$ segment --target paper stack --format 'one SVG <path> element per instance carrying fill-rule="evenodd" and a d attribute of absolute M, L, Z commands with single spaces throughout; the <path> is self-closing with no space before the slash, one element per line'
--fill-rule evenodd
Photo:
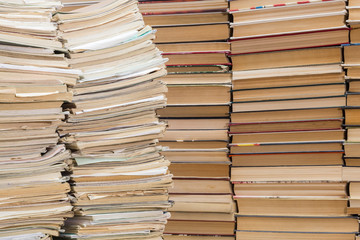
<path fill-rule="evenodd" d="M 67 85 L 72 85 L 77 81 L 78 71 L 71 70 L 61 51 L 63 46 L 57 39 L 57 28 L 56 23 L 52 22 L 52 14 L 61 6 L 61 2 L 55 0 L 19 1 L 1 1 L 0 8 L 0 134 L 0 240 L 14 240 L 51 239 L 51 236 L 57 236 L 65 218 L 72 216 L 72 207 L 69 200 L 68 194 L 70 187 L 62 173 L 67 167 L 70 154 L 63 145 L 57 145 L 59 138 L 56 130 L 64 116 L 61 106 L 64 102 L 72 101 L 72 94 L 67 92 Z"/>
<path fill-rule="evenodd" d="M 229 168 L 230 162 L 227 156 L 228 130 L 231 74 L 229 70 L 231 65 L 227 56 L 229 45 L 226 41 L 229 37 L 227 2 L 219 0 L 189 1 L 171 1 L 141 1 L 139 6 L 146 23 L 153 26 L 157 30 L 155 42 L 164 55 L 169 58 L 168 67 L 168 75 L 162 79 L 167 85 L 169 90 L 167 94 L 168 102 L 166 108 L 158 111 L 160 117 L 167 121 L 168 128 L 162 141 L 162 145 L 168 148 L 162 153 L 171 161 L 170 171 L 174 174 L 174 188 L 170 192 L 170 199 L 175 202 L 174 206 L 170 209 L 171 217 L 165 229 L 165 240 L 202 240 L 223 239 L 230 240 L 234 239 L 234 215 L 235 207 L 231 196 L 232 192 L 229 180 Z"/>
<path fill-rule="evenodd" d="M 231 173 L 238 207 L 236 239 L 255 240 L 259 239 L 278 240 L 298 239 L 325 240 L 332 239 L 353 240 L 358 229 L 358 220 L 347 213 L 347 181 L 355 176 L 343 166 L 343 153 L 344 131 L 342 127 L 344 115 L 342 110 L 345 105 L 345 74 L 342 68 L 342 50 L 339 44 L 348 42 L 348 30 L 345 24 L 345 2 L 336 0 L 330 1 L 308 1 L 294 3 L 290 1 L 266 0 L 259 1 L 253 8 L 254 1 L 230 1 L 230 8 L 234 17 L 232 51 L 233 73 L 233 100 L 230 129 L 232 137 L 231 152 L 233 165 Z"/>
<path fill-rule="evenodd" d="M 73 203 L 76 216 L 66 221 L 64 238 L 79 239 L 139 239 L 156 240 L 160 239 L 169 215 L 165 210 L 172 205 L 168 200 L 168 189 L 172 184 L 172 177 L 168 170 L 169 161 L 165 160 L 159 153 L 161 147 L 157 146 L 158 139 L 162 137 L 166 125 L 158 120 L 154 110 L 164 107 L 166 102 L 165 94 L 166 86 L 156 78 L 164 76 L 166 72 L 164 68 L 165 60 L 153 43 L 154 33 L 150 27 L 145 26 L 135 0 L 107 0 L 94 4 L 78 6 L 75 10 L 59 13 L 53 17 L 58 22 L 65 48 L 70 52 L 69 62 L 72 68 L 81 70 L 83 75 L 72 90 L 74 94 L 73 104 L 63 106 L 70 111 L 66 123 L 59 130 L 63 141 L 73 152 L 74 163 L 71 170 L 71 184 L 75 199 Z M 73 9 L 65 4 L 65 9 Z"/>

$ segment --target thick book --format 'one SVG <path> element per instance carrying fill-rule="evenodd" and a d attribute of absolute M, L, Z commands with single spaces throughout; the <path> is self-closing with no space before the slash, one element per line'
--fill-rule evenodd
<path fill-rule="evenodd" d="M 145 1 L 141 0 L 143 1 L 139 1 L 139 6 L 140 10 L 144 15 L 157 14 L 166 14 L 194 12 L 201 12 L 226 11 L 228 4 L 225 0 L 208 0 L 204 1 L 192 0 L 180 1 L 176 0 L 166 1 L 160 1 L 156 0 L 152 1 L 145 0 Z"/>
<path fill-rule="evenodd" d="M 227 23 L 221 23 L 217 24 L 195 25 L 188 25 L 160 27 L 156 27 L 154 28 L 157 32 L 156 36 L 155 43 L 162 43 L 185 42 L 190 42 L 211 41 L 215 41 L 224 40 L 228 39 L 230 31 Z"/>
<path fill-rule="evenodd" d="M 348 107 L 346 108 L 345 109 L 345 125 L 350 126 L 360 126 L 360 108 L 358 107 Z"/>
<path fill-rule="evenodd" d="M 242 112 L 231 112 L 231 123 L 249 123 L 278 122 L 289 121 L 308 120 L 312 120 L 319 119 L 317 120 L 336 119 L 343 119 L 343 113 L 341 108 L 326 108 L 308 109 L 305 108 L 301 109 L 280 110 L 268 111 L 264 111 Z"/>
<path fill-rule="evenodd" d="M 287 5 L 296 4 L 307 4 L 311 2 L 312 1 L 296 2 L 292 1 L 294 0 L 261 0 L 254 2 L 250 0 L 242 1 L 244 0 L 233 0 L 235 1 L 230 1 L 230 10 L 249 9 L 257 9 L 255 8 L 261 9 L 267 7 L 274 7 Z"/>
<path fill-rule="evenodd" d="M 205 235 L 225 235 L 232 236 L 235 226 L 235 221 L 202 221 L 180 220 L 173 220 L 169 219 L 164 231 L 165 234 L 182 234 Z"/>
<path fill-rule="evenodd" d="M 229 116 L 229 105 L 227 104 L 225 105 L 186 105 L 188 106 L 180 105 L 167 105 L 167 107 L 163 109 L 160 109 L 156 112 L 158 113 L 160 117 L 225 117 Z"/>
<path fill-rule="evenodd" d="M 290 67 L 313 65 L 334 64 L 342 62 L 342 55 L 340 47 L 330 47 L 326 48 L 310 48 L 294 50 L 286 51 L 278 51 L 266 53 L 246 54 L 232 55 L 233 71 L 239 71 L 261 69 L 275 68 Z M 277 61 L 273 61 L 273 59 L 277 59 Z"/>
<path fill-rule="evenodd" d="M 241 215 L 272 216 L 288 216 L 293 217 L 297 216 L 310 217 L 346 217 L 347 200 L 346 198 L 328 197 L 280 197 L 276 198 L 262 197 L 241 197 L 235 196 L 239 211 L 238 214 Z"/>
<path fill-rule="evenodd" d="M 168 85 L 167 102 L 168 105 L 225 105 L 230 103 L 230 91 L 231 87 L 228 85 L 207 85 Z"/>
<path fill-rule="evenodd" d="M 282 152 L 260 153 L 231 154 L 230 156 L 232 159 L 232 166 L 247 167 L 260 167 L 265 166 L 270 167 L 293 166 L 315 166 L 328 165 L 339 166 L 343 164 L 343 150 L 336 151 L 314 151 Z"/>
<path fill-rule="evenodd" d="M 265 238 L 268 240 L 284 240 L 293 239 L 314 240 L 335 240 L 339 239 L 346 240 L 353 240 L 355 234 L 353 233 L 309 233 L 287 232 L 283 233 L 275 232 L 242 232 L 238 231 L 237 230 L 236 235 L 239 239 L 256 240 L 260 238 Z"/>
<path fill-rule="evenodd" d="M 251 37 L 247 37 L 231 38 L 231 44 L 232 54 L 238 54 L 267 52 L 285 50 L 286 50 L 315 47 L 319 47 L 332 46 L 349 43 L 349 28 L 343 26 L 343 27 L 332 28 L 312 31 L 301 31 L 293 33 L 284 33 L 260 36 Z"/>
<path fill-rule="evenodd" d="M 232 107 L 233 105 L 233 111 L 238 112 L 258 111 L 277 110 L 297 109 L 308 108 L 315 108 L 338 107 L 342 107 L 346 106 L 346 99 L 345 95 L 339 95 L 337 96 L 324 97 L 304 98 L 282 99 L 278 100 L 256 101 L 233 102 Z"/>
<path fill-rule="evenodd" d="M 164 240 L 235 240 L 235 236 L 208 236 L 190 235 L 176 235 L 164 234 Z"/>
<path fill-rule="evenodd" d="M 193 24 L 201 24 L 224 23 L 228 23 L 228 14 L 224 11 L 208 12 L 204 12 L 194 13 L 186 13 L 168 14 L 164 13 L 152 14 L 145 14 L 143 17 L 145 22 L 150 25 L 155 27 L 158 26 L 171 26 Z M 155 4 L 157 3 L 152 3 Z"/>
<path fill-rule="evenodd" d="M 255 216 L 237 215 L 237 230 L 244 231 L 250 231 L 279 232 L 299 232 L 308 233 L 312 232 L 325 233 L 353 233 L 357 232 L 358 228 L 358 220 L 354 217 L 311 217 L 313 218 L 305 217 L 269 216 Z"/>
<path fill-rule="evenodd" d="M 234 187 L 234 191 L 235 195 L 240 196 L 259 197 L 263 196 L 272 197 L 284 197 L 288 196 L 299 197 L 318 197 L 322 196 L 347 198 L 347 183 L 343 182 L 235 182 Z"/>
<path fill-rule="evenodd" d="M 305 31 L 325 30 L 327 29 L 342 28 L 346 27 L 344 21 L 346 12 L 344 8 L 343 10 L 335 12 L 306 15 L 295 16 L 280 18 L 269 19 L 253 21 L 235 22 L 231 24 L 233 31 L 233 37 L 236 38 L 250 37 L 263 36 L 268 36 L 274 34 L 282 34 L 295 33 Z"/>
<path fill-rule="evenodd" d="M 277 167 L 232 167 L 231 172 L 231 182 L 252 181 L 342 181 L 342 166 L 281 166 Z"/>

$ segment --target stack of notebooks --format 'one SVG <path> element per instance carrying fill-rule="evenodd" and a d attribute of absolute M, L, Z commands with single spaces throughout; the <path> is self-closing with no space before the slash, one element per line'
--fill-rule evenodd
<path fill-rule="evenodd" d="M 228 3 L 224 0 L 197 0 L 183 1 L 171 0 L 169 1 L 141 1 L 139 6 L 144 18 L 145 23 L 152 25 L 157 32 L 155 41 L 165 57 L 169 58 L 167 65 L 168 75 L 162 79 L 168 86 L 167 107 L 157 112 L 167 122 L 168 128 L 162 141 L 164 148 L 163 154 L 171 163 L 170 169 L 174 176 L 174 188 L 170 190 L 170 199 L 176 203 L 170 210 L 171 216 L 165 229 L 165 240 L 210 240 L 214 239 L 225 240 L 234 240 L 234 211 L 235 205 L 231 197 L 232 189 L 229 179 L 229 168 L 230 162 L 227 155 L 230 91 L 231 75 L 229 71 L 230 62 L 227 56 L 230 46 L 226 41 L 229 37 L 229 30 L 227 9 Z"/>
<path fill-rule="evenodd" d="M 68 194 L 70 187 L 62 173 L 67 167 L 70 154 L 63 145 L 57 145 L 59 138 L 56 130 L 64 116 L 61 106 L 64 102 L 71 101 L 72 95 L 67 92 L 67 85 L 73 85 L 76 81 L 78 76 L 76 71 L 71 70 L 61 51 L 62 45 L 56 38 L 56 24 L 51 19 L 52 14 L 62 5 L 58 0 L 18 1 L 7 0 L 0 3 L 0 93 L 0 224 L 0 240 L 28 240 L 49 239 L 58 235 L 65 218 L 72 216 L 72 208 Z"/>
<path fill-rule="evenodd" d="M 235 198 L 238 206 L 236 235 L 238 239 L 255 240 L 259 239 L 280 240 L 296 239 L 309 240 L 327 240 L 332 239 L 353 240 L 359 228 L 357 218 L 348 215 L 347 181 L 356 178 L 356 172 L 343 167 L 343 145 L 345 133 L 342 128 L 343 120 L 342 108 L 346 105 L 345 90 L 345 75 L 342 68 L 342 49 L 339 44 L 348 42 L 348 30 L 345 24 L 345 2 L 336 0 L 330 1 L 315 1 L 297 2 L 269 0 L 257 1 L 258 6 L 253 6 L 254 1 L 239 0 L 230 2 L 230 11 L 234 16 L 232 46 L 233 78 L 233 104 L 231 116 L 230 132 L 232 139 L 230 146 L 230 154 L 232 161 L 231 179 L 234 184 Z"/>
<path fill-rule="evenodd" d="M 55 54 L 55 50 L 61 49 L 62 45 L 56 39 L 56 25 L 51 22 L 51 15 L 62 4 L 57 1 L 39 1 L 35 3 L 15 3 L 11 1 L 3 1 L 0 6 L 2 11 L 7 13 L 1 16 L 1 43 L 0 47 L 1 63 L 1 78 L 0 82 L 1 114 L 0 123 L 1 127 L 0 172 L 0 239 L 50 239 L 52 235 L 57 235 L 65 217 L 71 216 L 71 207 L 67 194 L 71 188 L 61 174 L 67 166 L 68 153 L 63 145 L 57 145 L 58 137 L 56 129 L 64 117 L 61 106 L 64 101 L 71 101 L 72 95 L 67 93 L 67 85 L 76 82 L 77 75 L 69 69 L 63 54 Z"/>
<path fill-rule="evenodd" d="M 67 1 L 64 10 L 55 15 L 54 19 L 59 22 L 59 29 L 64 46 L 70 52 L 68 61 L 72 69 L 81 70 L 82 74 L 76 85 L 71 90 L 74 95 L 72 104 L 63 105 L 69 112 L 65 123 L 59 129 L 63 141 L 72 151 L 73 163 L 70 170 L 70 181 L 72 188 L 74 210 L 75 216 L 66 221 L 62 238 L 95 240 L 99 239 L 114 240 L 124 239 L 160 240 L 169 214 L 165 210 L 172 205 L 168 199 L 168 189 L 172 184 L 172 175 L 168 172 L 169 161 L 160 155 L 161 147 L 157 145 L 158 139 L 163 135 L 166 125 L 158 120 L 155 110 L 164 107 L 166 102 L 166 86 L 156 78 L 166 75 L 165 60 L 153 43 L 154 32 L 150 27 L 145 26 L 135 0 L 107 0 L 92 4 L 84 3 L 77 4 Z"/>

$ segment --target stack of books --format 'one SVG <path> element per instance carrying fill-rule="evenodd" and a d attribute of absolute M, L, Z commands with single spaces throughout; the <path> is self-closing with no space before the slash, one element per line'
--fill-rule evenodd
<path fill-rule="evenodd" d="M 358 193 L 360 189 L 360 179 L 359 175 L 360 169 L 360 150 L 359 152 L 360 140 L 359 134 L 360 126 L 360 90 L 358 86 L 360 77 L 358 73 L 360 69 L 360 56 L 359 58 L 360 45 L 356 43 L 349 45 L 344 45 L 344 66 L 346 70 L 346 78 L 348 83 L 347 96 L 347 105 L 345 109 L 345 124 L 347 131 L 347 140 L 344 146 L 345 153 L 344 160 L 346 167 L 344 167 L 344 175 L 350 183 L 349 188 L 349 193 L 350 197 L 349 204 L 348 213 L 356 215 L 360 214 L 360 197 Z"/>
<path fill-rule="evenodd" d="M 29 240 L 48 239 L 58 235 L 65 218 L 72 216 L 72 208 L 68 194 L 70 187 L 62 173 L 68 166 L 69 153 L 64 145 L 58 144 L 59 137 L 56 130 L 64 116 L 61 106 L 64 102 L 71 101 L 72 95 L 67 92 L 67 86 L 75 83 L 78 77 L 78 71 L 70 70 L 62 52 L 62 45 L 57 39 L 57 30 L 56 23 L 52 22 L 51 16 L 61 6 L 61 2 L 56 0 L 20 1 L 13 1 L 7 0 L 0 3 L 0 101 L 0 239 L 4 240 L 23 239 Z"/>
<path fill-rule="evenodd" d="M 243 1 L 236 0 L 230 2 L 230 12 L 233 17 L 233 22 L 230 27 L 233 29 L 232 42 L 232 54 L 263 52 L 279 50 L 338 45 L 344 43 L 348 42 L 348 28 L 344 23 L 344 17 L 346 13 L 345 6 L 345 0 L 322 0 L 302 1 L 298 2 L 291 0 L 263 0 L 257 1 L 255 6 L 253 1 Z"/>
<path fill-rule="evenodd" d="M 233 164 L 231 173 L 238 209 L 236 239 L 254 240 L 259 239 L 314 239 L 318 240 L 339 239 L 353 240 L 358 229 L 358 219 L 348 215 L 347 181 L 357 176 L 352 171 L 343 167 L 343 151 L 344 134 L 342 109 L 345 105 L 345 76 L 342 66 L 342 43 L 348 43 L 348 29 L 345 24 L 345 2 L 336 0 L 330 1 L 314 1 L 298 2 L 267 0 L 257 2 L 258 6 L 253 6 L 254 1 L 230 1 L 230 11 L 234 16 L 232 46 L 233 78 L 233 104 L 231 116 L 230 132 L 232 139 L 230 154 Z"/>
<path fill-rule="evenodd" d="M 72 150 L 73 164 L 70 170 L 70 180 L 74 197 L 73 201 L 75 217 L 67 220 L 61 237 L 73 239 L 133 239 L 160 240 L 169 214 L 165 211 L 172 205 L 168 199 L 168 189 L 172 184 L 172 175 L 168 172 L 169 161 L 160 155 L 161 146 L 156 145 L 164 132 L 166 125 L 157 118 L 155 110 L 164 107 L 166 103 L 166 85 L 156 78 L 166 75 L 165 60 L 152 42 L 155 33 L 149 26 L 145 26 L 135 0 L 128 1 L 108 0 L 93 4 L 79 4 L 73 9 L 67 5 L 63 12 L 57 14 L 53 17 L 58 22 L 64 47 L 69 51 L 69 63 L 72 69 L 81 70 L 82 74 L 76 85 L 71 90 L 74 95 L 73 102 L 64 106 L 69 112 L 65 123 L 59 129 L 63 142 Z"/>
<path fill-rule="evenodd" d="M 165 240 L 210 240 L 214 239 L 225 240 L 234 240 L 234 214 L 235 205 L 231 197 L 232 189 L 229 179 L 229 168 L 230 162 L 227 155 L 230 91 L 231 84 L 230 62 L 227 56 L 229 45 L 226 41 L 229 37 L 229 30 L 227 9 L 228 3 L 223 0 L 197 0 L 183 1 L 171 0 L 169 1 L 141 1 L 139 6 L 144 18 L 145 23 L 152 25 L 157 32 L 155 41 L 165 57 L 169 58 L 167 65 L 168 75 L 162 79 L 168 86 L 167 107 L 157 112 L 161 118 L 167 121 L 168 128 L 161 143 L 164 147 L 163 155 L 171 162 L 170 170 L 174 175 L 174 188 L 170 190 L 170 199 L 176 203 L 170 210 L 171 216 L 165 229 Z"/>
<path fill-rule="evenodd" d="M 343 47 L 344 61 L 343 65 L 346 71 L 347 89 L 347 102 L 345 110 L 345 125 L 347 133 L 346 136 L 346 142 L 344 146 L 345 153 L 344 158 L 345 167 L 343 169 L 343 178 L 349 182 L 348 190 L 349 198 L 349 202 L 347 212 L 349 215 L 353 215 L 357 217 L 360 213 L 360 197 L 359 193 L 360 187 L 360 180 L 359 176 L 360 168 L 360 153 L 358 149 L 360 142 L 359 134 L 360 126 L 360 122 L 359 118 L 360 114 L 360 80 L 360 59 L 359 55 L 360 49 L 360 30 L 359 26 L 360 20 L 359 14 L 360 8 L 360 1 L 349 0 L 347 8 L 348 10 L 348 17 L 347 24 L 351 27 L 350 34 L 350 44 L 345 44 Z M 360 239 L 358 235 L 356 239 Z"/>
<path fill-rule="evenodd" d="M 360 1 L 358 0 L 348 0 L 347 11 L 348 9 L 348 17 L 347 22 L 350 27 L 351 27 L 350 34 L 350 42 L 353 43 L 360 43 Z"/>

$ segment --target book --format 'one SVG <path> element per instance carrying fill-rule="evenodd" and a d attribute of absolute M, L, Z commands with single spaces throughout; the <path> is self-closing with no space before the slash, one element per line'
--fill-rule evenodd
<path fill-rule="evenodd" d="M 336 45 L 349 43 L 348 35 L 349 33 L 349 29 L 345 27 L 338 28 L 325 30 L 311 31 L 280 34 L 267 36 L 247 37 L 235 38 L 231 40 L 232 46 L 231 46 L 233 54 L 238 54 L 255 53 L 275 51 L 297 49 L 301 48 L 314 47 L 318 47 Z"/>
<path fill-rule="evenodd" d="M 216 221 L 208 221 L 204 222 L 198 221 L 193 221 L 185 220 L 179 221 L 173 220 L 169 220 L 168 225 L 167 223 L 165 231 L 170 234 L 180 234 L 187 233 L 195 235 L 201 234 L 216 235 L 228 235 L 232 236 L 235 223 L 234 222 Z"/>
<path fill-rule="evenodd" d="M 247 9 L 259 7 L 260 9 L 264 7 L 265 6 L 272 7 L 277 5 L 278 4 L 291 5 L 289 4 L 294 3 L 293 1 L 289 0 L 261 0 L 254 4 L 254 2 L 250 1 L 246 0 L 248 1 L 232 1 L 230 4 L 230 9 L 232 10 L 243 9 Z"/>
<path fill-rule="evenodd" d="M 185 2 L 171 1 L 162 2 L 152 1 L 148 1 L 140 1 L 140 10 L 144 15 L 148 15 L 162 13 L 167 13 L 178 12 L 182 13 L 191 12 L 206 12 L 223 11 L 225 12 L 228 6 L 227 2 L 223 0 L 217 0 L 195 1 L 189 1 Z"/>
<path fill-rule="evenodd" d="M 216 24 L 200 25 L 195 25 L 175 26 L 167 27 L 169 26 L 163 27 L 154 27 L 157 31 L 157 37 L 155 41 L 156 43 L 177 42 L 191 42 L 210 41 L 214 41 L 225 40 L 228 38 L 230 31 L 227 23 L 214 23 Z M 174 27 L 176 29 L 174 32 Z"/>
<path fill-rule="evenodd" d="M 249 231 L 282 232 L 300 232 L 333 233 L 350 233 L 357 232 L 358 222 L 356 218 L 352 217 L 332 218 L 334 217 L 313 217 L 315 218 L 297 217 L 293 218 L 289 217 L 264 217 L 250 216 L 238 215 L 237 218 L 237 230 L 242 231 Z"/>
<path fill-rule="evenodd" d="M 225 11 L 211 12 L 207 12 L 205 11 L 200 14 L 198 13 L 185 13 L 169 14 L 165 12 L 161 14 L 158 12 L 154 14 L 148 14 L 143 17 L 145 22 L 152 26 L 166 26 L 175 25 L 196 24 L 201 24 L 222 23 L 220 22 L 227 23 L 228 21 L 228 15 Z M 184 7 L 184 2 L 180 7 Z M 153 3 L 153 5 L 158 4 L 159 3 Z M 142 8 L 144 5 L 139 6 Z M 170 1 L 166 2 L 170 4 Z M 147 4 L 144 1 L 143 4 Z M 172 2 L 175 3 L 177 2 Z"/>
<path fill-rule="evenodd" d="M 249 196 L 250 197 L 262 196 L 271 197 L 284 197 L 288 196 L 299 197 L 318 197 L 323 196 L 345 198 L 347 197 L 347 183 L 343 182 L 235 182 L 234 187 L 234 192 L 236 196 L 243 197 Z"/>
<path fill-rule="evenodd" d="M 308 48 L 296 50 L 286 51 L 278 51 L 266 53 L 247 54 L 243 54 L 237 55 L 232 56 L 233 67 L 233 71 L 239 71 L 261 69 L 272 68 L 291 67 L 309 65 L 319 65 L 341 63 L 342 59 L 341 48 L 337 47 L 330 47 L 326 48 Z M 276 62 L 270 60 L 272 59 L 277 59 Z"/>
<path fill-rule="evenodd" d="M 241 215 L 253 215 L 260 216 L 264 215 L 277 216 L 318 217 L 322 216 L 329 217 L 333 217 L 346 216 L 347 200 L 346 198 L 330 198 L 328 197 L 324 198 L 320 197 L 312 199 L 304 197 L 304 198 L 299 197 L 297 198 L 292 197 L 276 198 L 271 198 L 261 197 L 257 198 L 251 197 L 236 197 L 236 201 L 238 206 L 240 216 Z"/>
<path fill-rule="evenodd" d="M 324 240 L 335 239 L 333 240 L 340 238 L 346 240 L 350 240 L 354 239 L 354 233 L 343 234 L 341 233 L 337 234 L 325 233 L 301 233 L 293 232 L 285 233 L 269 232 L 263 233 L 265 232 L 236 232 L 236 234 L 239 239 L 244 238 L 251 240 L 254 240 L 259 238 L 260 237 L 265 237 L 270 240 L 284 240 L 294 238 L 301 238 L 305 240 L 311 240 L 309 239 L 320 240 Z"/>
<path fill-rule="evenodd" d="M 234 182 L 241 181 L 342 181 L 342 166 L 282 166 L 278 167 L 236 167 L 232 168 L 231 180 Z"/>
<path fill-rule="evenodd" d="M 316 14 L 306 15 L 306 11 L 301 13 L 303 15 L 297 16 L 295 14 L 289 17 L 285 17 L 281 18 L 276 15 L 276 18 L 270 19 L 262 19 L 246 22 L 237 21 L 235 15 L 235 22 L 231 25 L 233 29 L 233 37 L 238 38 L 248 37 L 263 36 L 268 36 L 274 34 L 294 33 L 304 31 L 309 31 L 329 29 L 336 28 L 344 28 L 344 18 L 346 11 L 342 10 L 342 11 L 336 11 L 328 13 L 325 12 Z M 243 15 L 243 12 L 240 13 Z M 290 6 L 288 10 L 290 10 Z"/>
<path fill-rule="evenodd" d="M 182 235 L 170 235 L 165 234 L 164 237 L 165 240 L 178 240 L 182 239 L 187 240 L 233 240 L 236 238 L 232 236 L 200 236 Z"/>

